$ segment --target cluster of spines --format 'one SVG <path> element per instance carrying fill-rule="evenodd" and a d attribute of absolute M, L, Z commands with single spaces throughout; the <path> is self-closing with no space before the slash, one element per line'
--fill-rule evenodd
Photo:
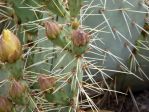
<path fill-rule="evenodd" d="M 68 39 L 68 42 L 72 41 L 72 45 L 67 48 L 67 41 L 63 40 L 63 38 L 56 38 L 59 39 L 55 41 L 54 38 L 60 36 L 59 31 L 53 31 L 55 35 L 55 33 L 59 33 L 55 36 L 51 35 L 47 33 L 47 35 L 52 42 L 62 48 L 62 50 L 58 48 L 52 48 L 56 50 L 56 54 L 60 52 L 60 53 L 63 52 L 62 55 L 64 57 L 58 56 L 61 58 L 57 59 L 56 60 L 54 65 L 52 68 L 53 71 L 52 72 L 47 69 L 46 73 L 47 72 L 53 75 L 57 75 L 55 73 L 59 73 L 57 76 L 60 78 L 58 79 L 64 78 L 64 80 L 62 80 L 62 82 L 64 81 L 65 82 L 67 78 L 65 79 L 65 75 L 61 77 L 61 74 L 66 73 L 61 71 L 65 71 L 66 67 L 65 66 L 70 66 L 72 61 L 73 62 L 77 57 L 77 59 L 81 57 L 81 54 L 84 54 L 84 51 L 86 51 L 86 45 L 84 50 L 80 49 L 80 45 L 81 46 L 87 43 L 88 43 L 88 39 L 85 40 L 84 37 L 87 37 L 85 36 L 81 36 L 82 38 L 80 38 L 80 36 L 85 34 L 86 35 L 83 30 L 76 30 L 78 27 L 78 22 L 74 22 L 77 20 L 73 19 L 71 20 L 74 20 L 76 20 L 71 23 L 73 29 L 75 29 L 72 33 L 74 39 Z M 81 60 L 83 60 L 85 64 L 81 66 L 85 67 L 85 71 L 87 74 L 89 78 L 90 79 L 86 79 L 91 81 L 91 82 L 99 87 L 99 86 L 93 77 L 99 72 L 100 72 L 103 77 L 105 75 L 109 77 L 108 75 L 109 74 L 103 71 L 126 73 L 127 74 L 134 74 L 128 70 L 126 70 L 125 66 L 126 65 L 122 63 L 120 58 L 119 58 L 111 52 L 106 49 L 103 49 L 93 44 L 95 42 L 96 44 L 96 40 L 102 42 L 102 40 L 94 38 L 95 39 L 91 40 L 92 42 L 90 45 L 90 47 L 95 48 L 97 51 L 102 52 L 104 53 L 102 54 L 90 50 L 89 52 L 90 52 L 99 56 L 103 56 L 103 58 L 105 58 L 107 54 L 111 56 L 113 57 L 111 58 L 116 58 L 117 61 L 122 64 L 125 70 L 123 71 L 114 70 L 105 68 L 101 65 L 97 65 L 96 62 L 97 61 L 101 59 L 95 59 L 98 57 L 86 57 Z M 74 49 L 73 45 L 75 45 L 75 49 L 73 52 L 73 53 L 78 55 L 75 58 L 73 57 L 71 62 L 66 63 L 66 65 L 64 65 L 63 64 L 62 62 L 64 62 L 67 56 L 63 55 L 63 54 L 67 53 L 67 49 L 69 53 L 72 53 L 72 51 Z M 77 81 L 79 82 L 77 86 L 79 86 L 80 87 L 78 91 L 78 92 L 82 92 L 87 98 L 88 96 L 88 102 L 94 106 L 96 110 L 96 106 L 93 103 L 91 99 L 83 89 L 81 84 L 82 82 Z M 91 30 L 93 37 L 101 31 L 102 32 L 110 33 L 108 32 L 94 29 L 88 28 L 84 28 L 87 29 L 91 29 Z M 76 9 L 72 8 L 71 7 L 73 3 L 73 2 L 67 5 L 70 10 L 71 11 L 70 16 L 74 16 L 75 18 L 76 14 L 72 11 Z M 29 76 L 27 73 L 27 75 L 23 77 L 28 78 L 30 79 L 26 79 L 32 82 L 34 82 L 36 80 L 35 76 Z M 64 13 L 60 13 L 56 11 L 57 12 L 56 14 L 63 17 L 63 16 L 68 13 L 64 11 L 66 10 L 61 10 L 65 12 Z M 113 32 L 113 36 L 115 37 L 116 27 L 111 27 L 111 32 Z M 62 29 L 56 28 L 55 23 L 51 23 L 49 24 L 54 24 L 51 29 L 60 30 Z M 92 73 L 89 68 L 94 69 L 98 71 L 97 73 Z M 86 15 L 85 14 L 82 14 L 80 19 L 82 22 L 84 18 Z M 56 67 L 60 65 L 63 65 L 62 67 L 64 67 L 59 71 L 59 67 Z M 90 85 L 89 85 L 86 87 L 92 90 L 92 84 Z M 37 99 L 38 103 L 43 103 L 43 105 L 47 101 L 39 102 L 39 99 Z M 74 82 L 75 83 L 77 79 L 74 79 L 78 77 L 73 77 L 73 75 L 72 75 Z M 32 49 L 30 53 L 38 53 L 38 50 L 37 52 L 33 50 L 32 52 Z M 33 63 L 34 66 L 38 66 L 38 62 L 36 63 L 37 62 Z M 127 47 L 128 49 L 128 43 L 127 41 L 124 47 Z M 99 88 L 94 89 L 94 91 L 98 91 L 99 93 Z M 36 51 L 36 46 L 33 45 L 31 48 L 33 47 Z M 61 86 L 65 86 L 62 84 L 66 84 L 67 83 L 63 83 L 59 85 Z M 107 19 L 106 17 L 105 22 L 108 22 L 108 18 Z M 73 65 L 78 65 L 78 61 L 77 63 L 72 64 Z M 38 95 L 40 96 L 40 91 L 39 93 L 36 98 L 39 98 Z M 48 24 L 50 23 L 46 23 L 47 26 L 52 26 Z M 41 41 L 42 39 L 41 40 L 37 40 L 37 43 Z M 93 14 L 86 14 L 88 16 Z M 52 105 L 48 108 L 50 108 L 54 105 L 50 104 Z M 49 77 L 47 76 L 48 81 L 49 81 Z M 39 82 L 41 78 L 42 77 L 39 77 Z M 103 2 L 102 0 L 102 3 L 106 2 L 106 0 Z M 129 0 L 124 2 L 128 2 L 129 4 Z M 77 5 L 77 7 L 80 7 L 80 5 Z M 139 26 L 137 27 L 141 28 L 143 27 Z M 42 87 L 42 84 L 40 84 L 40 87 Z M 50 2 L 54 3 L 53 0 Z M 76 39 L 76 35 L 77 37 L 79 39 Z M 35 40 L 35 45 L 36 45 L 36 41 Z M 45 48 L 42 50 L 46 50 Z M 94 62 L 96 63 L 92 63 L 92 61 Z M 49 89 L 51 90 L 51 86 Z M 78 98 L 78 94 L 77 92 L 77 96 Z M 51 10 L 55 9 L 53 8 L 54 9 L 49 9 Z M 88 10 L 88 7 L 87 9 L 84 10 Z M 45 99 L 40 98 L 43 100 Z M 58 0 L 55 1 L 58 2 Z M 78 0 L 74 1 L 77 2 L 77 1 Z M 59 2 L 58 5 L 60 5 Z M 92 6 L 92 4 L 89 5 Z M 53 11 L 54 13 L 56 12 L 54 11 Z M 77 13 L 79 12 L 75 11 L 74 12 L 78 12 Z M 117 32 L 117 33 L 121 34 L 118 32 Z M 33 44 L 34 42 L 34 41 L 32 42 Z M 58 42 L 61 41 L 61 43 Z M 80 67 L 81 69 L 83 68 L 81 67 Z M 75 105 L 76 104 L 72 105 L 75 106 Z M 47 110 L 49 109 L 47 108 L 46 108 Z M 39 74 L 41 73 L 36 73 Z M 66 49 L 66 53 L 65 51 Z M 89 62 L 88 60 L 89 58 Z"/>

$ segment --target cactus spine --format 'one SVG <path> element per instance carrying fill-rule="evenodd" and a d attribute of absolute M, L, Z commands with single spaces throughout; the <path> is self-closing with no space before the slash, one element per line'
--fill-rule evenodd
<path fill-rule="evenodd" d="M 0 15 L 2 19 L 0 24 L 4 24 L 4 27 L 0 28 L 3 32 L 0 39 L 0 55 L 1 67 L 0 72 L 2 75 L 0 78 L 2 84 L 0 90 L 0 111 L 5 112 L 4 107 L 6 108 L 6 112 L 10 112 L 12 110 L 15 112 L 23 111 L 27 112 L 34 111 L 55 112 L 59 111 L 66 112 L 81 112 L 82 109 L 90 108 L 95 111 L 100 111 L 99 107 L 96 106 L 92 100 L 92 95 L 90 91 L 101 94 L 103 90 L 109 90 L 110 87 L 106 81 L 106 77 L 112 79 L 112 76 L 116 73 L 123 73 L 129 75 L 135 76 L 139 79 L 143 78 L 139 76 L 133 70 L 129 68 L 128 61 L 133 49 L 139 49 L 135 44 L 142 30 L 149 33 L 143 28 L 148 11 L 146 6 L 143 1 L 135 0 L 125 1 L 127 0 L 85 0 L 87 1 L 79 0 L 49 0 L 51 1 L 43 0 L 17 0 L 19 1 L 11 0 L 3 0 L 2 2 L 3 6 L 0 5 L 0 12 L 4 15 Z M 99 84 L 98 81 L 105 83 L 106 89 L 102 89 L 102 84 Z M 87 99 L 83 99 L 84 95 Z M 9 90 L 5 89 L 9 87 Z"/>

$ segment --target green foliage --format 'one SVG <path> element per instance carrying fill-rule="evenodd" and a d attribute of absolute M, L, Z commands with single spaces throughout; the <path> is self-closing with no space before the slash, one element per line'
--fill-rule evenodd
<path fill-rule="evenodd" d="M 138 54 L 134 56 L 142 63 L 144 63 L 141 59 L 148 60 L 148 54 L 140 48 L 146 47 L 148 45 L 141 43 L 141 47 L 135 45 L 136 41 L 140 42 L 138 38 L 142 30 L 145 23 L 144 19 L 147 13 L 146 5 L 138 0 L 123 1 L 121 0 L 84 0 L 37 0 L 4 0 L 2 2 L 3 6 L 0 5 L 0 18 L 2 18 L 0 24 L 0 30 L 9 29 L 11 33 L 20 39 L 22 46 L 22 54 L 17 56 L 17 61 L 12 61 L 17 54 L 17 49 L 7 49 L 9 52 L 0 49 L 0 61 L 1 66 L 0 71 L 0 96 L 0 109 L 3 111 L 2 105 L 6 106 L 6 112 L 10 112 L 11 108 L 14 112 L 18 112 L 22 111 L 27 112 L 37 111 L 50 112 L 81 112 L 81 109 L 91 108 L 97 111 L 101 110 L 93 103 L 92 98 L 96 96 L 92 96 L 92 92 L 100 94 L 105 86 L 107 91 L 110 87 L 106 81 L 107 77 L 111 78 L 116 73 L 121 73 L 130 76 L 135 76 L 139 79 L 141 79 L 139 75 L 132 69 L 127 62 L 135 47 L 144 56 L 138 59 Z M 2 61 L 2 54 L 8 56 L 10 61 Z M 123 75 L 118 74 L 120 79 L 124 79 Z M 0 48 L 4 42 L 0 39 Z M 141 70 L 146 71 L 146 67 Z M 6 38 L 6 43 L 9 42 Z M 9 57 L 13 54 L 12 58 Z M 144 65 L 147 66 L 148 62 Z M 148 76 L 144 77 L 148 79 Z M 7 107 L 6 104 L 10 104 Z"/>

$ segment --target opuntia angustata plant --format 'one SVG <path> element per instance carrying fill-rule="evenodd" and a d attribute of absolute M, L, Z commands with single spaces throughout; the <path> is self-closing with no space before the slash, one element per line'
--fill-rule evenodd
<path fill-rule="evenodd" d="M 22 1 L 8 0 L 2 0 L 0 6 L 0 14 L 2 28 L 0 28 L 2 31 L 0 38 L 0 57 L 1 67 L 0 72 L 1 76 L 0 79 L 1 83 L 0 92 L 0 112 L 19 112 L 21 111 L 30 112 L 34 111 L 41 112 L 81 112 L 89 108 L 96 112 L 101 111 L 92 100 L 97 94 L 104 94 L 103 91 L 112 91 L 106 80 L 108 78 L 112 79 L 116 72 L 121 77 L 119 73 L 131 76 L 134 76 L 142 81 L 142 77 L 138 76 L 130 67 L 128 62 L 130 57 L 133 55 L 132 51 L 139 48 L 135 44 L 143 30 L 148 36 L 148 32 L 143 27 L 147 19 L 148 8 L 144 1 L 134 0 L 108 0 L 50 0 L 51 1 L 43 0 L 26 0 Z M 140 72 L 147 78 L 143 71 Z M 114 90 L 113 90 L 113 92 L 119 92 Z"/>

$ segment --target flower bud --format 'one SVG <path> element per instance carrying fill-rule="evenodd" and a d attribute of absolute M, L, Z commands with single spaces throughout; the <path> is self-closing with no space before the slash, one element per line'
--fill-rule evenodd
<path fill-rule="evenodd" d="M 7 62 L 11 63 L 16 61 L 17 60 L 21 57 L 22 51 L 21 44 L 19 40 L 16 36 L 17 35 L 14 35 L 11 31 L 4 29 L 1 36 L 0 37 L 0 61 L 3 62 Z"/>
<path fill-rule="evenodd" d="M 26 86 L 22 83 L 15 80 L 12 82 L 10 89 L 9 88 L 9 92 L 10 96 L 14 99 L 17 99 L 23 96 L 26 91 Z"/>
<path fill-rule="evenodd" d="M 8 98 L 0 96 L 0 112 L 12 112 L 12 104 L 8 99 Z"/>
<path fill-rule="evenodd" d="M 73 41 L 74 46 L 78 46 L 76 47 L 87 45 L 87 44 L 89 41 L 89 35 L 87 33 L 80 29 L 76 30 L 74 30 L 71 35 L 72 43 Z"/>
<path fill-rule="evenodd" d="M 75 20 L 71 22 L 71 25 L 73 29 L 77 29 L 79 27 L 80 23 L 76 20 Z"/>
<path fill-rule="evenodd" d="M 44 76 L 46 75 L 42 75 L 40 76 L 39 76 L 38 80 L 40 87 L 42 91 L 47 91 L 45 90 L 52 89 L 54 86 L 56 81 L 54 77 Z"/>
<path fill-rule="evenodd" d="M 61 29 L 59 25 L 57 23 L 53 22 L 45 22 L 45 26 L 46 34 L 49 39 L 54 39 L 58 37 L 60 33 Z"/>

